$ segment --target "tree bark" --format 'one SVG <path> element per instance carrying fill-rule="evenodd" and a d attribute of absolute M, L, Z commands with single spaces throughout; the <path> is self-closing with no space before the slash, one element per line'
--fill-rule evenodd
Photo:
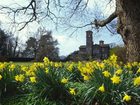
<path fill-rule="evenodd" d="M 138 0 L 116 0 L 116 10 L 118 18 L 118 25 L 117 29 L 118 33 L 122 36 L 125 46 L 127 50 L 126 54 L 127 58 L 128 61 L 131 62 L 138 61 L 139 63 L 140 59 L 140 1 Z"/>

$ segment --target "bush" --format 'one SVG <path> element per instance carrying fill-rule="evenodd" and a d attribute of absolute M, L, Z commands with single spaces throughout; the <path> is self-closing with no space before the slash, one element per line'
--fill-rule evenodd
<path fill-rule="evenodd" d="M 115 54 L 118 58 L 118 61 L 122 61 L 122 62 L 126 63 L 127 59 L 126 58 L 126 48 L 125 47 L 117 46 L 113 48 L 110 50 L 110 55 L 111 55 Z"/>

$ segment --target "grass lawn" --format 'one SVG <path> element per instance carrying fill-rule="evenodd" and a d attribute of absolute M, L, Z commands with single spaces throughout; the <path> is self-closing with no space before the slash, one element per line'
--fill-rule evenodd
<path fill-rule="evenodd" d="M 35 62 L 14 62 L 14 64 L 21 65 L 23 65 L 28 66 L 33 64 Z"/>

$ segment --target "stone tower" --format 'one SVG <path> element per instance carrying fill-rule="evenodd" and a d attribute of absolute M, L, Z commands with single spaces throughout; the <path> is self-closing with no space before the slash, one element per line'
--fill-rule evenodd
<path fill-rule="evenodd" d="M 92 58 L 93 54 L 92 56 L 93 48 L 92 34 L 93 32 L 89 30 L 90 31 L 86 31 L 86 50 L 88 57 L 88 58 Z"/>

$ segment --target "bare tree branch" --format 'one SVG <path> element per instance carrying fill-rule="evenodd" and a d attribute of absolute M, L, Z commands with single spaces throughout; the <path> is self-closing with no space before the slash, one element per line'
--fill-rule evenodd
<path fill-rule="evenodd" d="M 70 25 L 70 27 L 75 28 L 82 28 L 86 27 L 90 25 L 92 25 L 92 23 L 88 23 L 90 24 L 86 24 L 81 26 L 74 26 Z"/>
<path fill-rule="evenodd" d="M 17 9 L 5 6 L 1 6 L 0 9 L 1 10 L 8 10 L 9 15 L 10 14 L 13 14 L 13 20 L 15 23 L 15 18 L 17 14 L 19 14 L 20 11 L 24 11 L 24 15 L 27 11 L 28 10 L 32 10 L 31 16 L 28 21 L 26 21 L 24 25 L 19 29 L 19 31 L 26 27 L 26 25 L 27 25 L 31 22 L 35 21 L 37 19 L 36 6 L 36 0 L 31 0 L 29 4 L 27 6 L 23 7 L 22 6 L 19 8 L 17 8 Z"/>
<path fill-rule="evenodd" d="M 26 22 L 19 30 L 20 32 L 23 28 L 27 27 L 25 26 L 29 24 L 28 23 L 35 21 L 37 19 L 36 8 L 36 1 L 35 0 L 31 0 L 31 1 L 28 6 L 23 8 L 23 11 L 25 9 L 24 15 L 26 12 L 28 8 L 29 10 L 30 5 L 31 6 L 33 13 L 32 11 L 32 16 L 29 20 L 29 21 Z"/>
<path fill-rule="evenodd" d="M 95 21 L 91 23 L 97 27 L 102 27 L 109 23 L 114 19 L 117 17 L 117 13 L 116 12 L 112 13 L 107 19 L 101 21 L 97 21 L 97 19 L 93 20 Z"/>
<path fill-rule="evenodd" d="M 10 16 L 12 13 L 13 19 L 15 24 L 17 22 L 17 23 L 20 27 L 19 31 L 21 31 L 23 29 L 30 23 L 37 20 L 39 22 L 45 18 L 48 18 L 49 21 L 50 19 L 53 23 L 58 24 L 58 22 L 60 19 L 60 18 L 54 9 L 56 8 L 54 8 L 52 9 L 53 6 L 59 6 L 62 10 L 64 4 L 60 2 L 62 0 L 40 0 L 40 2 L 36 0 L 30 0 L 26 6 L 17 5 L 19 6 L 15 8 L 6 6 L 0 6 L 0 10 L 6 10 L 6 11 Z M 71 19 L 72 18 L 74 14 L 82 12 L 83 13 L 83 10 L 88 6 L 89 0 L 73 0 L 69 0 L 70 4 L 69 6 L 71 6 L 70 8 L 72 11 L 72 13 L 69 18 Z M 76 29 L 77 28 L 84 28 L 84 27 L 92 25 L 95 26 L 94 28 L 102 27 L 109 23 L 110 22 L 115 18 L 117 17 L 117 15 L 115 11 L 113 14 L 112 14 L 106 19 L 102 21 L 99 21 L 95 19 L 95 21 L 90 23 L 90 22 L 82 26 L 69 26 Z M 16 20 L 16 16 L 17 16 L 20 15 L 28 16 L 27 18 L 21 21 L 15 21 Z M 44 6 L 40 5 L 40 8 L 38 7 L 39 5 L 38 3 L 42 3 L 45 4 Z M 67 5 L 64 7 L 68 7 Z M 80 11 L 81 9 L 82 11 Z M 61 18 L 63 18 L 62 16 Z M 28 21 L 27 19 L 28 17 Z M 55 4 L 52 4 L 53 3 Z"/>

